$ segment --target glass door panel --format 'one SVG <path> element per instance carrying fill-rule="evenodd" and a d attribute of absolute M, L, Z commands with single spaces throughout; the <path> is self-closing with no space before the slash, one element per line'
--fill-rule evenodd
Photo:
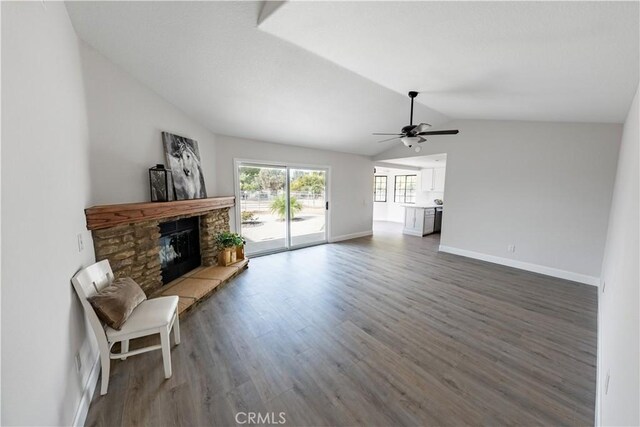
<path fill-rule="evenodd" d="M 326 242 L 326 171 L 321 170 L 289 168 L 290 210 L 290 247 L 303 246 Z"/>
<path fill-rule="evenodd" d="M 240 191 L 240 232 L 247 242 L 245 249 L 248 255 L 288 249 L 288 228 L 287 224 L 288 212 L 286 208 L 287 191 L 286 184 L 287 171 L 286 167 L 248 164 L 240 164 L 238 168 L 238 175 Z"/>

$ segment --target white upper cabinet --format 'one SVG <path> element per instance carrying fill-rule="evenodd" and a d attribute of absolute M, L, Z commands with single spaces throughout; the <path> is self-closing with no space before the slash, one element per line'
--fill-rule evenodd
<path fill-rule="evenodd" d="M 445 184 L 445 168 L 430 168 L 426 169 L 421 169 L 421 191 L 438 191 L 443 192 Z"/>
<path fill-rule="evenodd" d="M 445 168 L 436 168 L 434 169 L 433 170 L 433 190 L 436 191 L 444 191 L 445 185 Z"/>
<path fill-rule="evenodd" d="M 433 191 L 434 185 L 434 169 L 428 168 L 430 169 L 422 169 L 421 172 L 421 191 Z"/>

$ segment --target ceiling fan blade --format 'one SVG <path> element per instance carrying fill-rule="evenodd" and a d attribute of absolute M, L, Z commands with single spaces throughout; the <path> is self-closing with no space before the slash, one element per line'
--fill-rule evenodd
<path fill-rule="evenodd" d="M 394 136 L 394 137 L 387 139 L 379 141 L 376 142 L 380 143 L 387 142 L 393 140 L 401 138 L 401 136 Z"/>
<path fill-rule="evenodd" d="M 414 133 L 418 134 L 421 132 L 429 131 L 427 130 L 433 126 L 427 123 L 421 123 L 417 125 L 413 130 Z"/>
<path fill-rule="evenodd" d="M 401 136 L 404 134 L 392 133 L 372 133 L 372 135 L 390 135 Z"/>
<path fill-rule="evenodd" d="M 433 131 L 421 132 L 416 134 L 417 136 L 432 135 L 452 135 L 457 134 L 460 132 L 457 130 L 444 130 L 440 131 Z"/>

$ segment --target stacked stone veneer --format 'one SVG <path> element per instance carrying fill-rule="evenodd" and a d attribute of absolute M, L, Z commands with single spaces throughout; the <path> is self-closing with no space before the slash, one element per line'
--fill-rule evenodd
<path fill-rule="evenodd" d="M 131 277 L 140 285 L 147 295 L 151 294 L 163 285 L 159 255 L 160 247 L 160 223 L 188 217 L 187 215 L 159 220 L 144 221 L 93 231 L 94 248 L 97 261 L 108 259 L 116 278 L 125 277 Z M 207 266 L 216 265 L 218 252 L 215 246 L 215 235 L 223 231 L 229 231 L 229 208 L 221 208 L 199 215 L 200 219 L 200 242 L 202 265 Z"/>
<path fill-rule="evenodd" d="M 229 208 L 222 208 L 208 213 L 204 215 L 200 216 L 200 248 L 203 266 L 209 266 L 216 265 L 218 252 L 215 242 L 215 236 L 221 232 L 230 231 L 229 218 Z"/>

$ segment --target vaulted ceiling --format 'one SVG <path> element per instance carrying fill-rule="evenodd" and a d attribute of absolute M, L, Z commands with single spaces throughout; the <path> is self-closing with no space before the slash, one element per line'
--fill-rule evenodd
<path fill-rule="evenodd" d="M 259 26 L 266 31 L 334 62 L 364 77 L 400 93 L 417 90 L 422 93 L 417 100 L 455 119 L 481 119 L 582 122 L 623 122 L 626 116 L 638 83 L 639 45 L 638 2 L 518 2 L 452 2 L 331 2 L 286 2 Z"/>
<path fill-rule="evenodd" d="M 387 149 L 370 132 L 395 132 L 408 122 L 408 90 L 420 90 L 415 121 L 432 123 L 436 129 L 452 118 L 609 122 L 623 122 L 638 82 L 638 3 L 590 2 L 287 2 L 276 8 L 269 4 L 271 14 L 259 24 L 263 2 L 68 2 L 67 8 L 78 35 L 105 56 L 215 133 L 275 142 L 371 155 Z"/>

